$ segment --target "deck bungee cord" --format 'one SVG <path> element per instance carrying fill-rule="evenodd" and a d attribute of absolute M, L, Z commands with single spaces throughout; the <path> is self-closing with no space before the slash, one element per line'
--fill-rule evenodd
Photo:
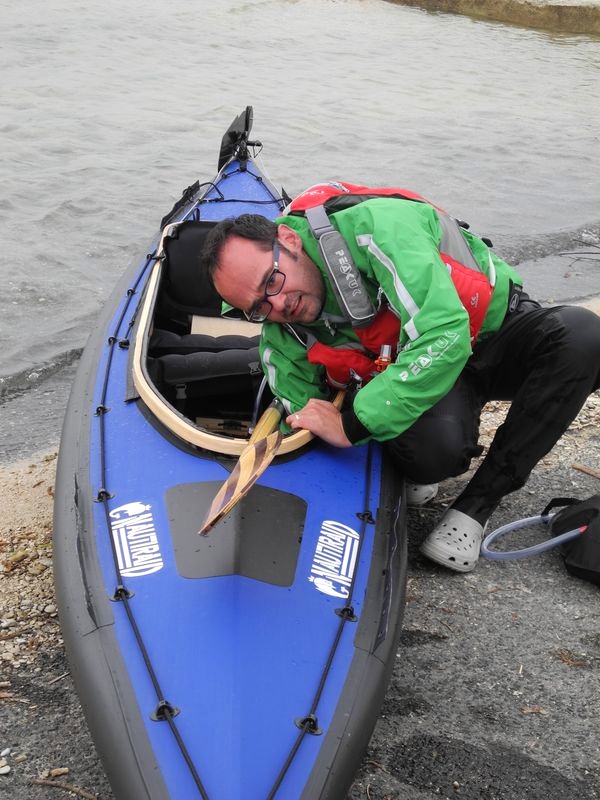
<path fill-rule="evenodd" d="M 207 181 L 184 190 L 181 198 L 169 214 L 164 217 L 161 223 L 161 229 L 166 224 L 177 210 L 190 200 L 189 192 L 193 188 L 196 193 L 205 186 L 205 196 L 199 200 L 187 219 L 200 222 L 200 205 L 205 204 L 213 204 L 242 203 L 259 206 L 266 206 L 277 205 L 280 210 L 292 200 L 283 189 L 281 197 L 274 195 L 272 199 L 266 200 L 249 200 L 245 198 L 226 198 L 217 184 L 212 181 Z M 238 167 L 227 172 L 223 171 L 220 176 L 223 181 L 237 174 L 243 173 L 252 177 L 260 184 L 268 183 L 263 176 L 254 172 L 247 168 Z M 219 196 L 211 198 L 206 196 L 212 189 Z"/>

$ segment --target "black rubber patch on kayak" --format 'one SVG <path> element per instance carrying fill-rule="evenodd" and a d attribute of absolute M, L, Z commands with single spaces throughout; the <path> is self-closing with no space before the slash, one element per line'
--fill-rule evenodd
<path fill-rule="evenodd" d="M 231 575 L 238 575 L 280 586 L 289 586 L 293 583 L 307 509 L 307 503 L 298 496 L 268 487 L 255 485 L 226 518 L 220 521 L 207 536 L 200 536 L 197 532 L 215 495 L 222 485 L 222 481 L 209 481 L 199 483 L 183 484 L 170 488 L 165 495 L 178 573 L 183 577 L 195 579 Z"/>

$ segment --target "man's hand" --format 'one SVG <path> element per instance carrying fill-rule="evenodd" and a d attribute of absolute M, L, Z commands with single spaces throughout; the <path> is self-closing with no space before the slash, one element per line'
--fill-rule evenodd
<path fill-rule="evenodd" d="M 305 429 L 332 445 L 338 447 L 350 447 L 351 443 L 346 436 L 343 429 L 341 414 L 331 402 L 312 398 L 303 409 L 296 413 L 289 415 L 286 420 L 287 424 L 293 429 Z"/>

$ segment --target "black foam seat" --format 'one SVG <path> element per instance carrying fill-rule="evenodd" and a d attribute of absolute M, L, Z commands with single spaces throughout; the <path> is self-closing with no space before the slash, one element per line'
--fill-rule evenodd
<path fill-rule="evenodd" d="M 187 221 L 175 227 L 173 235 L 165 238 L 164 249 L 163 275 L 155 325 L 148 346 L 148 367 L 156 383 L 169 386 L 185 385 L 187 396 L 211 396 L 248 390 L 254 392 L 262 375 L 258 347 L 260 335 L 254 331 L 259 328 L 239 319 L 221 319 L 222 302 L 207 274 L 200 268 L 200 255 L 207 233 L 216 223 L 205 221 Z M 193 320 L 200 321 L 199 332 L 189 333 Z M 170 321 L 177 323 L 174 327 L 183 333 L 168 329 L 163 323 Z"/>
<path fill-rule="evenodd" d="M 198 352 L 185 355 L 177 354 L 168 354 L 154 359 L 153 368 L 159 380 L 168 385 L 191 384 L 198 384 L 196 388 L 202 395 L 223 394 L 223 385 L 220 379 L 228 378 L 233 388 L 237 385 L 237 391 L 241 391 L 246 381 L 250 381 L 249 386 L 262 375 L 258 347 L 246 349 L 226 350 L 218 353 Z"/>
<path fill-rule="evenodd" d="M 221 299 L 216 292 L 208 275 L 200 266 L 200 256 L 207 233 L 216 223 L 212 221 L 187 221 L 174 228 L 174 235 L 166 238 L 164 242 L 165 260 L 163 264 L 163 278 L 158 312 L 165 317 L 181 322 L 188 321 L 190 317 L 195 315 L 208 316 L 219 316 L 221 312 Z"/>
<path fill-rule="evenodd" d="M 215 353 L 227 350 L 246 350 L 257 348 L 259 344 L 260 336 L 228 335 L 213 336 L 208 334 L 196 333 L 181 335 L 170 331 L 155 329 L 152 334 L 149 345 L 149 354 L 153 357 L 160 357 L 171 354 L 180 355 L 187 355 L 203 351 Z"/>

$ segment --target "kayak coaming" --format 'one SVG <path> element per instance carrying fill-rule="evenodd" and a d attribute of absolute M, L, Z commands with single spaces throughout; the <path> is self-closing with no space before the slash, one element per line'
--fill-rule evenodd
<path fill-rule="evenodd" d="M 161 277 L 162 263 L 160 259 L 164 252 L 164 240 L 174 232 L 177 226 L 171 225 L 165 228 L 156 255 L 157 259 L 149 278 L 144 300 L 141 305 L 140 316 L 138 323 L 143 335 L 136 336 L 132 362 L 132 372 L 133 382 L 138 395 L 155 416 L 171 431 L 180 438 L 196 446 L 224 454 L 239 456 L 248 443 L 246 439 L 232 437 L 226 440 L 221 436 L 211 434 L 188 421 L 158 395 L 149 378 L 145 366 L 145 359 L 155 303 Z M 282 442 L 279 449 L 280 456 L 286 454 L 306 445 L 313 437 L 308 430 L 300 430 L 286 437 Z"/>
<path fill-rule="evenodd" d="M 342 797 L 367 743 L 394 659 L 404 604 L 403 589 L 406 577 L 406 530 L 400 483 L 393 478 L 378 445 L 339 451 L 322 445 L 302 452 L 301 457 L 275 461 L 259 483 L 277 490 L 289 490 L 290 483 L 305 484 L 321 462 L 335 478 L 323 507 L 313 500 L 309 506 L 296 574 L 302 577 L 301 592 L 290 601 L 291 588 L 267 586 L 235 575 L 177 582 L 177 593 L 166 583 L 176 571 L 171 528 L 163 499 L 169 486 L 225 479 L 228 463 L 186 447 L 177 448 L 175 463 L 172 441 L 164 436 L 160 424 L 148 425 L 147 413 L 137 402 L 126 402 L 129 352 L 115 345 L 129 330 L 123 311 L 137 294 L 130 290 L 152 265 L 149 257 L 121 281 L 83 355 L 67 411 L 57 474 L 55 525 L 55 576 L 61 624 L 75 682 L 95 741 L 117 798 L 188 798 L 199 795 L 167 722 L 151 721 L 157 695 L 121 600 L 110 599 L 120 582 L 113 555 L 106 547 L 107 510 L 153 498 L 152 511 L 165 569 L 127 582 L 133 597 L 127 602 L 134 611 L 151 661 L 168 701 L 181 710 L 175 721 L 211 798 L 245 797 L 249 787 L 240 783 L 254 769 L 261 796 L 266 797 L 287 754 L 299 735 L 301 758 L 296 758 L 282 778 L 277 797 L 302 798 Z M 325 653 L 341 624 L 335 612 L 345 601 L 320 593 L 308 582 L 320 525 L 329 518 L 356 531 L 356 514 L 369 509 L 378 516 L 376 526 L 363 516 L 360 558 L 354 576 L 356 591 L 351 603 L 359 622 L 344 621 L 334 661 L 337 680 L 330 673 L 317 707 L 322 736 L 305 735 L 293 722 L 308 713 L 321 667 L 308 656 L 317 643 Z M 236 653 L 219 663 L 220 633 L 202 631 L 203 650 L 197 642 L 182 666 L 172 645 L 177 620 L 191 630 L 220 613 L 224 630 L 237 631 Z M 212 718 L 210 731 L 198 735 L 198 721 L 208 718 L 207 699 L 182 702 L 178 685 L 221 687 L 224 671 L 236 676 L 228 713 Z M 291 661 L 284 647 L 275 655 L 271 649 L 274 614 L 282 631 L 306 627 L 306 612 L 316 609 L 323 617 Z M 108 441 L 135 432 L 135 455 L 110 453 L 103 471 L 99 436 L 104 425 Z M 223 764 L 223 749 L 232 725 L 240 727 L 240 719 L 246 720 L 245 743 Z M 271 695 L 279 671 L 305 689 L 303 699 Z M 112 360 L 108 384 L 109 410 L 97 412 L 108 361 Z M 240 654 L 253 656 L 252 681 L 237 662 Z M 159 471 L 163 482 L 145 499 L 139 487 L 150 486 Z M 252 706 L 257 680 L 264 688 L 261 706 Z M 362 485 L 367 461 L 374 477 L 369 491 Z M 202 768 L 221 759 L 220 768 L 206 779 Z M 251 642 L 239 625 L 250 613 Z M 382 614 L 387 614 L 388 634 L 381 637 Z M 347 497 L 358 503 L 356 508 L 342 510 Z M 184 219 L 195 204 L 191 203 L 181 214 Z M 160 622 L 155 614 L 168 607 Z M 116 496 L 99 498 L 103 490 Z M 218 540 L 219 527 L 210 535 Z M 133 467 L 141 464 L 142 476 Z"/>

